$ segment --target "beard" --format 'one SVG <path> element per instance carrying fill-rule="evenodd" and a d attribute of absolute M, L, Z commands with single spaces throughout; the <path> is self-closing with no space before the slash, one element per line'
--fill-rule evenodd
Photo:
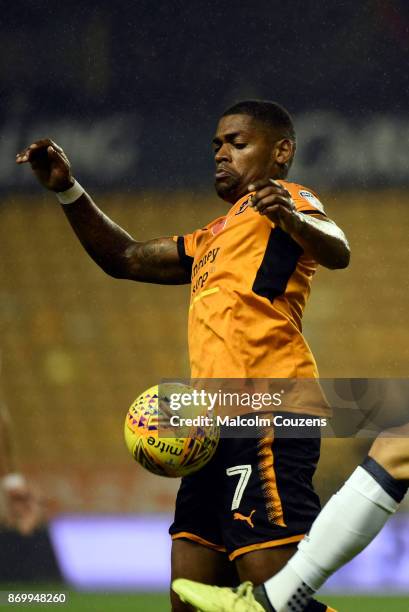
<path fill-rule="evenodd" d="M 231 176 L 229 175 L 219 180 L 215 180 L 214 186 L 217 193 L 220 198 L 230 203 L 235 203 L 239 198 L 242 194 L 241 183 L 240 178 L 236 176 Z"/>

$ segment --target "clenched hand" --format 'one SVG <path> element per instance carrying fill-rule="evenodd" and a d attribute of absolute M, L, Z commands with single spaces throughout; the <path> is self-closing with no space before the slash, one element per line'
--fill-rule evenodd
<path fill-rule="evenodd" d="M 19 164 L 29 163 L 36 177 L 43 186 L 51 191 L 58 192 L 66 191 L 75 183 L 71 173 L 71 166 L 69 161 L 62 148 L 50 139 L 43 139 L 33 143 L 22 151 L 16 155 L 16 163 Z"/>
<path fill-rule="evenodd" d="M 298 213 L 294 202 L 289 192 L 277 182 L 272 179 L 267 179 L 254 182 L 248 186 L 249 191 L 254 191 L 249 205 L 258 213 L 266 216 L 273 222 L 287 232 L 291 234 L 296 228 L 300 221 L 299 213 Z"/>

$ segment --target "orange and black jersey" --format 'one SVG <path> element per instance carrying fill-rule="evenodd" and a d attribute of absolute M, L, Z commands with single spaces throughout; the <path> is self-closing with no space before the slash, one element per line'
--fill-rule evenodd
<path fill-rule="evenodd" d="M 203 228 L 182 237 L 176 237 L 181 260 L 191 271 L 191 297 L 189 317 L 189 348 L 192 378 L 312 378 L 318 375 L 314 358 L 302 332 L 301 319 L 317 264 L 286 232 L 248 206 L 249 194 L 236 202 L 225 216 L 218 218 Z M 302 186 L 284 181 L 279 181 L 290 193 L 299 212 L 324 215 L 322 205 L 313 193 Z"/>

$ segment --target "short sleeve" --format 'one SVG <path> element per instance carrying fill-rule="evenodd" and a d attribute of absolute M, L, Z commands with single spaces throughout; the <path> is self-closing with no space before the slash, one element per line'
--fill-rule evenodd
<path fill-rule="evenodd" d="M 177 249 L 182 266 L 190 272 L 192 267 L 197 242 L 198 234 L 203 230 L 198 230 L 190 234 L 187 234 L 183 236 L 174 236 L 173 239 L 177 244 Z"/>
<path fill-rule="evenodd" d="M 226 216 L 219 217 L 206 226 L 191 233 L 180 236 L 173 236 L 173 240 L 177 243 L 177 247 L 180 260 L 183 266 L 190 271 L 192 267 L 194 258 L 197 250 L 208 238 L 210 232 L 213 236 L 224 228 L 226 221 Z"/>
<path fill-rule="evenodd" d="M 186 236 L 173 236 L 173 240 L 177 243 L 177 249 L 181 265 L 190 273 L 192 268 L 193 262 L 193 257 L 189 256 L 186 251 L 185 240 Z"/>
<path fill-rule="evenodd" d="M 300 185 L 292 183 L 285 183 L 284 181 L 283 186 L 289 191 L 298 211 L 307 214 L 318 214 L 326 216 L 325 210 L 323 205 L 314 192 Z"/>

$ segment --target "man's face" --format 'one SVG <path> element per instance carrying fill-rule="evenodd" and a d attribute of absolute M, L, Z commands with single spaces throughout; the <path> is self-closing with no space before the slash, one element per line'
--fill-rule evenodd
<path fill-rule="evenodd" d="M 239 114 L 222 117 L 219 121 L 213 143 L 216 166 L 215 181 L 215 188 L 219 196 L 230 203 L 234 203 L 248 192 L 248 185 L 254 181 L 269 178 L 274 178 L 275 166 L 273 154 L 274 145 L 272 132 L 260 122 L 248 115 Z"/>

